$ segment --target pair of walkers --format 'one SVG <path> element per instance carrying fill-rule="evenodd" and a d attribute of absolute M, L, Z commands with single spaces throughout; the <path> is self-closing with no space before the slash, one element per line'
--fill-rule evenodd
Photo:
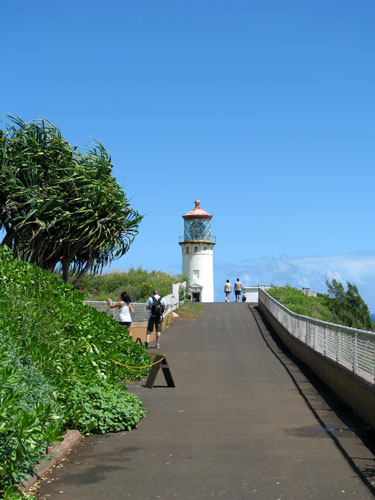
<path fill-rule="evenodd" d="M 235 294 L 235 301 L 238 302 L 241 300 L 241 294 L 243 287 L 243 286 L 239 278 L 237 278 L 237 279 L 233 286 Z M 230 302 L 230 295 L 232 291 L 232 285 L 231 285 L 229 280 L 227 280 L 224 287 L 225 298 L 225 302 Z"/>
<path fill-rule="evenodd" d="M 147 328 L 145 344 L 147 348 L 150 346 L 150 336 L 155 328 L 156 333 L 156 343 L 155 348 L 160 349 L 160 338 L 162 330 L 163 317 L 166 307 L 164 299 L 160 297 L 158 290 L 155 289 L 152 296 L 146 301 L 146 308 L 149 312 L 149 316 Z M 131 314 L 134 314 L 134 310 L 131 304 L 131 300 L 129 296 L 125 291 L 121 295 L 121 300 L 114 303 L 109 297 L 107 300 L 109 304 L 110 308 L 118 307 L 118 321 L 120 325 L 128 327 L 130 329 L 132 320 L 131 319 Z"/>

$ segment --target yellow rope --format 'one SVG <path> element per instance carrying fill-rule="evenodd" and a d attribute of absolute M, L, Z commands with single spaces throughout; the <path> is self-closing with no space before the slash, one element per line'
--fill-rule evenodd
<path fill-rule="evenodd" d="M 127 368 L 130 369 L 139 369 L 148 368 L 153 366 L 161 362 L 165 359 L 165 356 L 161 356 L 163 357 L 159 360 L 153 363 L 148 365 L 138 366 L 129 366 L 121 363 L 115 360 L 110 359 L 112 360 L 110 361 L 115 362 L 114 363 Z"/>

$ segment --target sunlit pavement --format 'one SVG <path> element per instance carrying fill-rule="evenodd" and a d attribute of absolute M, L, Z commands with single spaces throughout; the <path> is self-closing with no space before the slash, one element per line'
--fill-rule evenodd
<path fill-rule="evenodd" d="M 160 352 L 166 355 L 176 386 L 168 388 L 160 371 L 153 389 L 147 389 L 140 383 L 129 384 L 129 390 L 137 394 L 145 404 L 147 415 L 137 430 L 106 435 L 97 435 L 86 438 L 60 467 L 54 469 L 40 487 L 39 498 L 67 500 L 113 499 L 165 499 L 197 500 L 220 498 L 231 500 L 254 499 L 260 500 L 347 499 L 372 499 L 371 480 L 375 475 L 374 456 L 355 433 L 362 425 L 326 391 L 321 395 L 307 377 L 276 344 L 256 310 L 249 309 L 247 304 L 206 304 L 205 312 L 196 320 L 175 322 L 162 335 Z"/>

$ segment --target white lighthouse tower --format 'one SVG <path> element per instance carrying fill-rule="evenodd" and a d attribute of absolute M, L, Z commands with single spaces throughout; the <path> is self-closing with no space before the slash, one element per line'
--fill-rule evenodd
<path fill-rule="evenodd" d="M 182 251 L 182 273 L 189 277 L 190 285 L 190 289 L 193 301 L 202 302 L 214 302 L 213 257 L 213 249 L 215 245 L 215 239 L 211 237 L 211 220 L 213 216 L 200 208 L 200 201 L 195 199 L 195 208 L 182 216 L 184 220 L 184 234 L 183 241 L 179 241 Z"/>

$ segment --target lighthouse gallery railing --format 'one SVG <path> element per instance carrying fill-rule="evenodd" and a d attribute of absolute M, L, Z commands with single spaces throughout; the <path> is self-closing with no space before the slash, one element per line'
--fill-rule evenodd
<path fill-rule="evenodd" d="M 363 378 L 368 382 L 375 384 L 375 333 L 343 326 L 322 321 L 294 313 L 278 302 L 266 292 L 260 288 L 259 291 L 259 300 L 287 331 L 294 337 L 325 357 L 350 370 L 359 377 Z"/>

